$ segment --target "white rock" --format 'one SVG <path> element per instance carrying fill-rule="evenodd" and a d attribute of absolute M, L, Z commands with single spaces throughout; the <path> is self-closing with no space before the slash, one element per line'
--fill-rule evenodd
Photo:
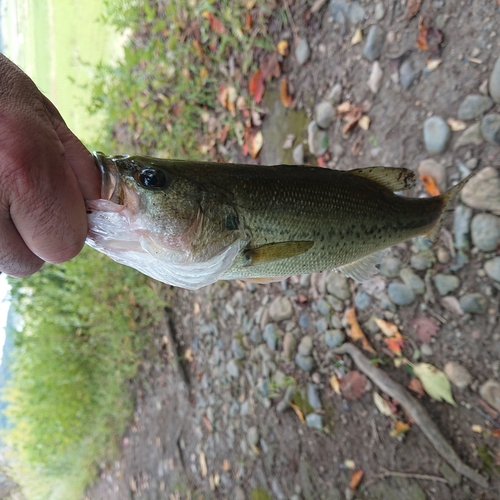
<path fill-rule="evenodd" d="M 376 94 L 379 90 L 382 82 L 383 72 L 379 62 L 375 61 L 372 66 L 371 73 L 367 83 L 369 88 L 372 93 Z"/>

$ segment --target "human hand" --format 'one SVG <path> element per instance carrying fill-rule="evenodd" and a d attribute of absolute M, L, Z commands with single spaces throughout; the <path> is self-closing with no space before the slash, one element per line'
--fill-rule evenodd
<path fill-rule="evenodd" d="M 12 276 L 20 277 L 32 274 L 41 268 L 44 262 L 60 263 L 76 256 L 83 246 L 87 232 L 87 220 L 84 200 L 100 198 L 100 174 L 91 155 L 77 138 L 67 127 L 57 109 L 36 87 L 30 78 L 0 53 L 0 271 Z"/>

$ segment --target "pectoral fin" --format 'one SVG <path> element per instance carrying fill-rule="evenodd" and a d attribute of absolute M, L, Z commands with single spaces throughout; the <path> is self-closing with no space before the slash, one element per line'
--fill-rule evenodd
<path fill-rule="evenodd" d="M 244 250 L 244 254 L 247 259 L 245 267 L 263 263 L 271 262 L 282 259 L 293 257 L 301 254 L 307 251 L 313 246 L 314 242 L 310 241 L 290 241 L 286 242 L 272 243 Z"/>
<path fill-rule="evenodd" d="M 369 255 L 351 263 L 337 268 L 338 271 L 340 271 L 347 276 L 361 282 L 369 280 L 372 275 L 378 273 L 378 270 L 375 266 L 380 263 L 387 251 L 387 248 Z"/>
<path fill-rule="evenodd" d="M 376 166 L 352 170 L 347 173 L 371 180 L 385 187 L 393 192 L 409 189 L 416 184 L 416 177 L 414 172 L 406 168 L 388 167 Z"/>

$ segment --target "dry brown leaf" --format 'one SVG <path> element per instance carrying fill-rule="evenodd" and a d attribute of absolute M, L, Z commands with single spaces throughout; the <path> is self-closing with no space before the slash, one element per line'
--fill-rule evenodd
<path fill-rule="evenodd" d="M 301 409 L 296 405 L 292 403 L 290 403 L 290 407 L 294 410 L 297 415 L 302 423 L 305 423 L 305 418 L 303 413 Z"/>
<path fill-rule="evenodd" d="M 213 430 L 213 428 L 207 416 L 203 415 L 202 420 L 207 430 L 211 433 Z"/>
<path fill-rule="evenodd" d="M 369 342 L 367 338 L 362 330 L 356 317 L 355 308 L 351 308 L 346 311 L 346 316 L 348 323 L 350 327 L 348 333 L 349 337 L 354 341 L 361 340 L 363 349 L 368 352 L 376 355 L 376 352 Z"/>
<path fill-rule="evenodd" d="M 379 318 L 375 318 L 375 322 L 381 331 L 388 337 L 394 337 L 398 338 L 402 336 L 401 335 L 396 325 L 392 323 Z"/>
<path fill-rule="evenodd" d="M 424 394 L 424 389 L 422 385 L 422 384 L 418 378 L 412 378 L 409 384 L 408 385 L 408 389 L 409 389 L 417 394 L 418 398 L 422 398 Z"/>
<path fill-rule="evenodd" d="M 464 121 L 452 118 L 448 118 L 447 121 L 448 125 L 450 126 L 451 130 L 455 132 L 464 130 L 467 126 L 467 125 Z"/>
<path fill-rule="evenodd" d="M 352 400 L 359 399 L 363 394 L 365 390 L 367 381 L 367 377 L 356 370 L 354 370 L 347 373 L 340 381 L 340 388 L 343 396 L 348 400 Z"/>
<path fill-rule="evenodd" d="M 213 13 L 206 11 L 202 12 L 202 17 L 209 20 L 210 27 L 212 31 L 218 34 L 222 34 L 225 33 L 225 28 L 221 21 L 216 18 L 213 14 Z"/>
<path fill-rule="evenodd" d="M 261 102 L 265 91 L 265 87 L 262 69 L 258 69 L 251 77 L 249 83 L 249 92 L 252 97 L 257 104 Z"/>
<path fill-rule="evenodd" d="M 206 461 L 206 457 L 204 453 L 205 452 L 200 452 L 199 463 L 200 461 L 201 474 L 202 478 L 205 478 L 207 476 L 208 470 Z"/>
<path fill-rule="evenodd" d="M 281 75 L 281 67 L 279 53 L 276 51 L 265 56 L 260 66 L 262 70 L 262 76 L 265 81 L 269 81 L 274 78 L 279 78 Z"/>
<path fill-rule="evenodd" d="M 496 438 L 500 438 L 500 428 L 496 428 L 491 431 L 491 435 Z"/>
<path fill-rule="evenodd" d="M 408 0 L 406 7 L 405 16 L 406 20 L 410 20 L 417 15 L 420 10 L 422 3 L 423 0 Z"/>
<path fill-rule="evenodd" d="M 436 336 L 438 332 L 438 328 L 434 322 L 430 318 L 423 316 L 415 318 L 410 322 L 411 326 L 415 329 L 418 336 L 421 342 L 428 344 L 431 342 L 432 337 Z"/>
<path fill-rule="evenodd" d="M 349 102 L 351 101 L 346 101 L 337 106 L 337 113 L 338 115 L 342 115 L 345 114 L 351 110 L 352 104 Z"/>
<path fill-rule="evenodd" d="M 393 428 L 390 433 L 391 438 L 392 437 L 398 437 L 398 436 L 407 432 L 410 430 L 410 425 L 407 423 L 400 421 L 396 421 Z"/>
<path fill-rule="evenodd" d="M 426 189 L 428 193 L 432 196 L 439 196 L 441 193 L 436 181 L 432 176 L 424 174 L 425 175 L 420 175 L 420 178 Z"/>
<path fill-rule="evenodd" d="M 229 472 L 231 469 L 231 465 L 229 461 L 230 460 L 224 459 L 223 464 L 223 470 L 227 472 Z"/>
<path fill-rule="evenodd" d="M 442 298 L 441 299 L 441 304 L 449 311 L 460 316 L 464 316 L 464 312 L 457 298 L 453 296 L 447 296 Z"/>
<path fill-rule="evenodd" d="M 336 375 L 332 375 L 330 379 L 330 385 L 336 394 L 340 395 L 341 393 L 340 386 L 340 382 Z"/>
<path fill-rule="evenodd" d="M 430 72 L 434 71 L 439 67 L 442 62 L 442 59 L 428 59 L 426 63 L 426 69 Z"/>
<path fill-rule="evenodd" d="M 277 50 L 279 54 L 283 56 L 287 56 L 289 51 L 289 45 L 288 41 L 285 40 L 281 40 L 277 45 Z"/>
<path fill-rule="evenodd" d="M 356 490 L 360 483 L 362 479 L 364 474 L 364 470 L 357 470 L 352 474 L 349 486 L 351 490 Z"/>
<path fill-rule="evenodd" d="M 289 92 L 288 80 L 285 76 L 280 82 L 280 100 L 284 107 L 288 108 L 292 105 L 293 99 Z"/>
<path fill-rule="evenodd" d="M 361 29 L 357 28 L 351 40 L 351 45 L 355 45 L 359 43 L 363 40 L 363 35 Z"/>
<path fill-rule="evenodd" d="M 366 131 L 369 129 L 370 123 L 370 119 L 368 116 L 364 115 L 359 119 L 359 120 L 358 124 L 360 128 Z"/>

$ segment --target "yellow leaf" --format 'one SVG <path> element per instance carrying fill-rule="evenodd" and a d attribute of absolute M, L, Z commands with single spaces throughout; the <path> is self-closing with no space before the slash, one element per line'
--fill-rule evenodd
<path fill-rule="evenodd" d="M 359 119 L 358 124 L 361 129 L 365 130 L 365 131 L 369 129 L 370 123 L 370 119 L 368 116 L 364 115 Z"/>
<path fill-rule="evenodd" d="M 361 29 L 357 28 L 351 40 L 351 45 L 355 45 L 359 43 L 363 40 L 363 35 Z"/>
<path fill-rule="evenodd" d="M 208 78 L 209 74 L 207 69 L 204 67 L 202 67 L 200 71 L 200 76 L 203 80 L 204 79 Z"/>
<path fill-rule="evenodd" d="M 386 416 L 393 417 L 393 415 L 389 405 L 377 392 L 374 392 L 373 395 L 374 402 L 377 408 L 380 412 L 381 413 Z"/>
<path fill-rule="evenodd" d="M 227 472 L 229 472 L 231 469 L 231 465 L 230 463 L 226 458 L 223 462 L 223 470 Z"/>
<path fill-rule="evenodd" d="M 390 436 L 392 437 L 396 437 L 409 431 L 410 427 L 410 425 L 401 421 L 396 421 L 394 426 L 392 430 L 390 432 Z"/>
<path fill-rule="evenodd" d="M 478 425 L 476 424 L 471 426 L 471 430 L 476 433 L 481 434 L 483 431 L 483 429 L 481 425 Z"/>
<path fill-rule="evenodd" d="M 375 322 L 381 331 L 388 337 L 395 337 L 399 338 L 401 335 L 396 325 L 379 318 L 375 318 Z"/>
<path fill-rule="evenodd" d="M 204 452 L 200 452 L 200 456 L 199 459 L 200 463 L 201 473 L 202 478 L 204 478 L 207 476 L 208 470 L 207 466 L 206 459 Z"/>
<path fill-rule="evenodd" d="M 346 468 L 350 470 L 355 470 L 356 468 L 355 462 L 353 460 L 347 459 L 344 462 L 345 469 Z"/>
<path fill-rule="evenodd" d="M 290 407 L 294 410 L 297 415 L 302 423 L 305 423 L 305 418 L 301 409 L 296 405 L 292 403 L 290 403 Z"/>
<path fill-rule="evenodd" d="M 281 40 L 277 45 L 277 50 L 279 54 L 283 56 L 287 56 L 288 54 L 289 46 L 288 41 L 284 40 Z"/>
<path fill-rule="evenodd" d="M 442 59 L 431 59 L 427 61 L 426 66 L 427 70 L 431 72 L 437 69 L 442 62 Z"/>
<path fill-rule="evenodd" d="M 455 132 L 464 130 L 467 126 L 465 122 L 457 119 L 452 118 L 448 118 L 447 121 L 448 125 L 450 126 L 451 130 Z"/>
<path fill-rule="evenodd" d="M 363 349 L 373 354 L 376 354 L 376 352 L 369 342 L 361 328 L 356 317 L 355 310 L 354 308 L 350 308 L 350 309 L 346 311 L 346 317 L 349 324 L 350 328 L 348 332 L 349 337 L 354 341 L 361 340 Z"/>
<path fill-rule="evenodd" d="M 332 375 L 330 379 L 330 384 L 331 388 L 335 391 L 335 393 L 339 395 L 341 394 L 340 385 L 339 379 L 334 375 Z"/>

